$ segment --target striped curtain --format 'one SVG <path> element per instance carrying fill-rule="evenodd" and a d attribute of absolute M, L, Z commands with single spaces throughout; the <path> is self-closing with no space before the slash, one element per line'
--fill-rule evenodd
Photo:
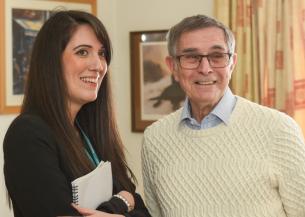
<path fill-rule="evenodd" d="M 260 104 L 275 108 L 288 114 L 294 118 L 302 128 L 305 135 L 305 0 L 214 0 L 215 4 L 215 17 L 231 28 L 236 38 L 236 45 L 238 57 L 238 62 L 232 77 L 231 86 L 235 94 L 242 96 Z"/>

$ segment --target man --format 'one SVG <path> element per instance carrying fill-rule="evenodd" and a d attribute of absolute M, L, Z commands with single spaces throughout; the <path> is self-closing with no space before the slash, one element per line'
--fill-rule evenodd
<path fill-rule="evenodd" d="M 199 15 L 186 18 L 170 29 L 168 36 L 168 45 L 169 55 L 166 59 L 167 64 L 187 96 L 184 107 L 156 122 L 145 130 L 142 154 L 144 183 L 146 202 L 152 216 L 157 217 L 285 217 L 305 217 L 305 148 L 304 139 L 300 129 L 292 118 L 280 112 L 251 102 L 243 98 L 233 95 L 228 85 L 238 57 L 234 51 L 235 43 L 233 34 L 228 28 L 214 19 L 203 15 Z"/>

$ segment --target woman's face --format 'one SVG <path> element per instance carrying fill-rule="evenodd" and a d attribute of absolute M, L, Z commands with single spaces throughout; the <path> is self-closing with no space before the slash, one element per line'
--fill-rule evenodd
<path fill-rule="evenodd" d="M 97 38 L 94 32 L 90 26 L 86 24 L 77 27 L 66 47 L 62 55 L 62 64 L 64 76 L 67 85 L 69 106 L 72 117 L 76 115 L 80 108 L 85 104 L 94 101 L 97 97 L 98 91 L 101 85 L 103 78 L 107 71 L 107 65 L 105 57 L 105 49 L 102 43 Z"/>

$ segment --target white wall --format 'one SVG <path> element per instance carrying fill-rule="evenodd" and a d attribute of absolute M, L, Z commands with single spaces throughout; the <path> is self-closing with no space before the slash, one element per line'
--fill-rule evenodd
<path fill-rule="evenodd" d="M 112 63 L 111 70 L 113 81 L 113 89 L 115 96 L 117 115 L 120 132 L 127 149 L 127 158 L 129 163 L 139 182 L 138 190 L 142 195 L 143 189 L 141 172 L 140 151 L 141 147 L 142 133 L 131 133 L 131 97 L 130 76 L 129 31 L 156 30 L 167 29 L 178 22 L 184 17 L 196 14 L 203 14 L 212 15 L 213 9 L 213 0 L 191 0 L 187 1 L 173 0 L 106 0 L 97 0 L 98 4 L 98 15 L 105 25 L 112 39 L 114 52 L 114 58 Z M 16 115 L 0 115 L 0 168 L 3 169 L 3 161 L 2 144 L 5 133 L 10 123 Z M 12 213 L 7 208 L 3 176 L 1 172 L 0 181 L 0 217 L 11 217 Z"/>

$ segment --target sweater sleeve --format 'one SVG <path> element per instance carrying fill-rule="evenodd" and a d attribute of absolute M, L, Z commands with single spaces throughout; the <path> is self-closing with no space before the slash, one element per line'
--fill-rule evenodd
<path fill-rule="evenodd" d="M 301 130 L 294 120 L 288 117 L 278 125 L 277 131 L 272 138 L 274 139 L 273 145 L 274 144 L 271 157 L 275 170 L 276 177 L 276 181 L 281 199 L 283 204 L 284 209 L 288 217 L 296 217 L 305 216 L 305 147 L 304 138 Z"/>
<path fill-rule="evenodd" d="M 149 147 L 151 147 L 151 143 L 150 145 L 147 136 L 147 132 L 145 132 L 142 147 L 141 157 L 142 159 L 142 169 L 144 185 L 144 190 L 146 202 L 149 211 L 153 217 L 161 217 L 161 210 L 159 206 L 157 198 L 156 198 L 154 190 L 155 190 L 153 180 L 153 173 L 152 160 L 150 156 L 150 152 Z"/>
<path fill-rule="evenodd" d="M 27 116 L 18 117 L 11 125 L 6 134 L 3 145 L 4 153 L 4 173 L 6 186 L 11 199 L 13 203 L 13 207 L 15 216 L 32 217 L 52 217 L 62 215 L 80 215 L 77 211 L 71 207 L 72 197 L 71 190 L 71 186 L 65 175 L 60 167 L 59 159 L 54 138 L 51 134 L 50 130 L 42 120 L 35 116 Z"/>

